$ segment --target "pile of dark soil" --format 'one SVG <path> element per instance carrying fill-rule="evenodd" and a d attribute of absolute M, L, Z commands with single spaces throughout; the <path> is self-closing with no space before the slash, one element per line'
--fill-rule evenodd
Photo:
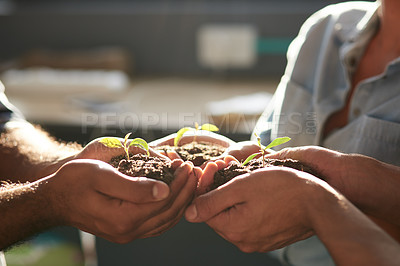
<path fill-rule="evenodd" d="M 209 190 L 212 190 L 224 184 L 237 176 L 251 172 L 258 169 L 263 168 L 262 159 L 258 158 L 259 159 L 254 159 L 244 166 L 240 163 L 235 161 L 231 163 L 228 167 L 217 171 L 214 176 L 214 183 L 210 186 Z M 280 166 L 289 167 L 298 170 L 307 172 L 311 174 L 315 175 L 311 169 L 311 168 L 303 164 L 296 160 L 288 159 L 283 160 L 275 159 L 265 159 L 265 163 L 264 167 L 276 166 Z"/>
<path fill-rule="evenodd" d="M 198 142 L 192 142 L 178 147 L 166 145 L 153 148 L 156 150 L 167 152 L 168 151 L 176 151 L 181 158 L 185 161 L 190 161 L 196 166 L 200 166 L 204 163 L 217 157 L 221 155 L 225 152 L 226 148 L 222 146 L 214 144 Z"/>
<path fill-rule="evenodd" d="M 110 162 L 110 164 L 123 174 L 134 177 L 146 177 L 162 181 L 169 184 L 173 181 L 174 177 L 174 172 L 171 165 L 171 162 L 161 158 L 143 155 L 144 154 L 138 154 L 134 155 L 130 155 L 130 161 L 126 160 L 124 155 L 117 156 L 113 158 Z"/>

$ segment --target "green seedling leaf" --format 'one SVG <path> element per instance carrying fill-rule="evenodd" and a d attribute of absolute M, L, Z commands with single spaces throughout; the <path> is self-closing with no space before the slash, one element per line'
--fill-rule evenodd
<path fill-rule="evenodd" d="M 179 141 L 182 137 L 184 133 L 190 130 L 196 130 L 193 128 L 189 127 L 185 127 L 181 129 L 177 132 L 176 138 L 175 136 L 174 141 L 174 146 L 178 146 Z"/>
<path fill-rule="evenodd" d="M 253 153 L 255 154 L 251 154 L 242 164 L 243 166 L 250 162 L 253 158 L 260 154 L 261 153 Z"/>
<path fill-rule="evenodd" d="M 212 131 L 219 131 L 219 128 L 216 126 L 212 124 L 203 124 L 200 128 L 201 130 Z"/>
<path fill-rule="evenodd" d="M 291 140 L 291 138 L 287 137 L 280 137 L 282 138 L 277 138 L 273 140 L 270 144 L 265 147 L 264 151 L 268 149 L 285 143 Z"/>
<path fill-rule="evenodd" d="M 128 147 L 132 146 L 136 146 L 141 148 L 145 150 L 146 150 L 148 156 L 150 155 L 149 151 L 149 147 L 147 142 L 144 139 L 140 138 L 136 138 L 132 140 Z"/>
<path fill-rule="evenodd" d="M 124 147 L 119 139 L 112 137 L 108 137 L 106 138 L 102 138 L 99 142 L 106 146 L 110 148 L 124 148 Z"/>
<path fill-rule="evenodd" d="M 124 141 L 125 147 L 126 145 L 126 144 L 128 140 L 130 135 L 131 135 L 131 133 L 127 133 L 125 136 Z"/>

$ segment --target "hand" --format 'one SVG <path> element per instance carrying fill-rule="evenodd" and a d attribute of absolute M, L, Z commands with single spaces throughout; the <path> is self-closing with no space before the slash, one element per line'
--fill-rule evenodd
<path fill-rule="evenodd" d="M 361 185 L 353 178 L 349 178 L 348 173 L 348 168 L 350 161 L 350 155 L 345 154 L 324 148 L 317 146 L 303 146 L 305 147 L 287 148 L 283 149 L 278 152 L 266 156 L 267 158 L 280 159 L 289 159 L 287 158 L 298 160 L 311 168 L 318 176 L 320 178 L 324 180 L 343 194 L 350 199 L 355 196 L 353 191 Z"/>
<path fill-rule="evenodd" d="M 277 167 L 269 167 L 236 177 L 224 185 L 195 199 L 187 209 L 185 215 L 187 220 L 191 222 L 205 222 L 224 238 L 237 246 L 244 252 L 264 252 L 276 249 L 306 238 L 313 234 L 309 219 L 309 203 L 315 201 L 315 191 L 328 186 L 326 183 L 306 173 L 287 168 Z"/>
<path fill-rule="evenodd" d="M 341 193 L 348 199 L 365 213 L 377 224 L 387 232 L 394 238 L 400 241 L 400 216 L 391 210 L 396 209 L 399 204 L 396 190 L 400 182 L 399 178 L 400 168 L 380 162 L 370 157 L 357 154 L 345 154 L 317 146 L 304 146 L 306 147 L 287 148 L 268 156 L 268 158 L 284 159 L 289 158 L 298 160 L 312 168 L 317 175 Z"/>
<path fill-rule="evenodd" d="M 47 194 L 51 195 L 47 201 L 51 203 L 52 215 L 58 219 L 61 224 L 70 225 L 117 243 L 126 243 L 138 238 L 144 238 L 159 235 L 177 223 L 182 216 L 185 208 L 193 198 L 197 183 L 197 176 L 201 175 L 201 170 L 192 168 L 191 164 L 180 161 L 173 162 L 176 177 L 170 187 L 161 182 L 145 178 L 136 178 L 125 176 L 106 163 L 94 160 L 74 160 L 64 165 L 48 179 Z"/>
<path fill-rule="evenodd" d="M 111 148 L 106 146 L 99 141 L 104 138 L 102 138 L 98 138 L 93 140 L 87 145 L 86 145 L 82 151 L 75 156 L 75 159 L 93 159 L 100 160 L 105 162 L 109 162 L 112 158 L 118 155 L 124 154 L 123 148 Z M 140 153 L 145 154 L 146 152 L 145 150 L 140 148 L 136 146 L 129 147 L 129 153 L 136 154 Z M 162 157 L 166 158 L 166 157 L 155 151 L 151 148 L 149 148 L 149 152 L 151 156 L 158 157 Z M 123 138 L 117 138 L 120 139 L 123 143 Z M 132 141 L 130 140 L 132 139 L 128 140 L 128 144 Z"/>
<path fill-rule="evenodd" d="M 179 142 L 179 146 L 189 143 L 193 142 L 195 136 L 197 142 L 205 142 L 220 145 L 224 147 L 228 147 L 235 142 L 224 136 L 213 132 L 202 130 L 195 131 L 197 132 L 191 131 L 187 131 L 182 137 Z M 174 146 L 174 139 L 176 136 L 176 132 L 167 136 L 149 143 L 149 146 L 153 147 L 165 145 Z"/>
<path fill-rule="evenodd" d="M 191 131 L 186 132 L 184 136 L 180 139 L 179 144 L 180 146 L 186 144 L 193 142 L 195 137 L 197 142 L 204 142 L 219 145 L 224 147 L 228 147 L 235 143 L 235 142 L 226 137 L 216 133 L 208 131 L 200 130 L 195 132 Z M 149 143 L 149 146 L 154 147 L 161 146 L 165 145 L 174 146 L 174 138 L 176 137 L 176 133 L 174 133 L 162 138 Z M 180 159 L 180 156 L 174 151 L 168 151 L 167 154 L 163 152 L 159 152 L 163 155 L 167 156 L 171 159 Z"/>
<path fill-rule="evenodd" d="M 203 172 L 199 180 L 197 189 L 196 194 L 197 195 L 201 195 L 209 191 L 210 190 L 210 186 L 214 183 L 214 178 L 215 172 L 228 166 L 230 162 L 234 161 L 238 161 L 233 157 L 229 155 L 222 159 L 224 160 L 219 159 L 212 161 L 207 162 L 203 170 Z"/>
<path fill-rule="evenodd" d="M 243 141 L 241 142 L 233 143 L 233 144 L 229 146 L 229 147 L 222 156 L 223 157 L 227 156 L 228 155 L 232 156 L 238 160 L 240 162 L 242 162 L 247 159 L 250 155 L 255 153 L 260 152 L 260 148 L 255 141 Z M 270 149 L 269 148 L 268 152 L 271 153 L 274 151 Z"/>
<path fill-rule="evenodd" d="M 107 163 L 114 157 L 123 154 L 125 154 L 122 148 L 111 148 L 106 146 L 99 141 L 104 138 L 98 138 L 93 140 L 88 144 L 80 151 L 73 155 L 55 162 L 50 162 L 47 166 L 41 167 L 38 177 L 42 177 L 47 176 L 53 173 L 58 170 L 61 166 L 70 161 L 78 159 L 93 159 L 102 161 Z M 146 151 L 136 146 L 129 147 L 129 153 L 136 154 L 141 153 L 145 155 Z M 164 156 L 150 148 L 149 152 L 151 156 L 167 158 L 168 157 Z M 123 138 L 117 138 L 120 139 L 123 143 Z M 130 143 L 131 139 L 127 141 Z"/>

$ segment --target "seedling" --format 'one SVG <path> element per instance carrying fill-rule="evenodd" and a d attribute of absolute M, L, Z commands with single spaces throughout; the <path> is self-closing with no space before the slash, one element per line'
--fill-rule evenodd
<path fill-rule="evenodd" d="M 174 146 L 177 147 L 179 142 L 183 135 L 185 133 L 188 131 L 193 131 L 195 132 L 193 140 L 194 143 L 196 140 L 196 135 L 199 130 L 204 130 L 214 132 L 212 131 L 217 131 L 219 130 L 218 127 L 212 124 L 204 124 L 200 126 L 199 125 L 196 121 L 195 124 L 195 128 L 190 127 L 186 127 L 182 128 L 178 131 L 176 136 L 174 139 Z"/>
<path fill-rule="evenodd" d="M 242 164 L 243 166 L 250 162 L 252 159 L 258 155 L 261 155 L 262 157 L 262 167 L 265 167 L 265 162 L 264 157 L 265 159 L 266 150 L 271 148 L 282 144 L 287 142 L 292 139 L 288 137 L 282 137 L 274 139 L 272 142 L 265 147 L 261 144 L 261 139 L 255 132 L 255 136 L 257 137 L 258 146 L 260 147 L 260 151 L 256 153 L 251 154 Z"/>
<path fill-rule="evenodd" d="M 150 156 L 148 143 L 143 139 L 141 138 L 137 138 L 133 139 L 128 145 L 128 140 L 131 133 L 129 133 L 125 135 L 123 143 L 121 143 L 120 139 L 113 137 L 109 137 L 101 139 L 99 142 L 106 146 L 110 148 L 123 148 L 125 152 L 126 158 L 129 162 L 129 148 L 130 146 L 134 146 L 139 147 L 145 150 L 146 150 L 148 156 Z"/>

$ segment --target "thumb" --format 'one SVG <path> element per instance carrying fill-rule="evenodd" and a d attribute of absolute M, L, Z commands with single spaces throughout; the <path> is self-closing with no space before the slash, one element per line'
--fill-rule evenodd
<path fill-rule="evenodd" d="M 145 203 L 159 201 L 167 198 L 170 192 L 168 185 L 163 182 L 143 177 L 130 177 L 119 172 L 111 167 L 103 166 L 101 170 L 95 175 L 99 176 L 95 189 L 99 192 L 108 196 L 135 203 Z"/>
<path fill-rule="evenodd" d="M 227 209 L 243 201 L 240 191 L 240 183 L 242 182 L 237 182 L 240 178 L 237 177 L 237 180 L 233 180 L 218 188 L 200 196 L 194 200 L 192 204 L 188 207 L 185 213 L 186 219 L 190 222 L 202 222 L 206 221 L 222 212 Z M 247 175 L 243 175 L 240 177 L 244 177 Z"/>
<path fill-rule="evenodd" d="M 288 159 L 292 159 L 299 160 L 300 158 L 301 150 L 300 152 L 298 148 L 285 148 L 279 151 L 270 153 L 265 155 L 265 158 L 274 159 L 281 159 L 279 160 Z"/>

